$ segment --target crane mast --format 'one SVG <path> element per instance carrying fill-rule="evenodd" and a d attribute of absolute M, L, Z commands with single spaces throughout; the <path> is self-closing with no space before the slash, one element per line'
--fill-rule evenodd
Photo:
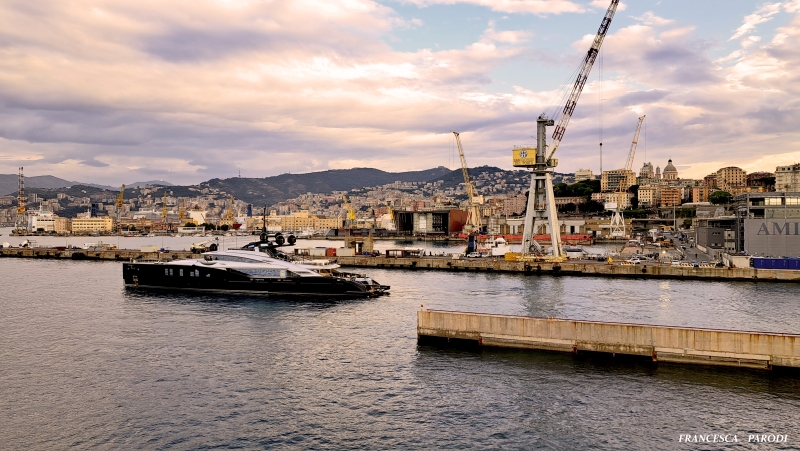
<path fill-rule="evenodd" d="M 469 207 L 467 213 L 466 232 L 480 231 L 482 226 L 481 222 L 478 197 L 475 191 L 474 183 L 470 178 L 468 172 L 467 165 L 463 151 L 462 145 L 460 139 L 460 133 L 453 131 L 456 141 L 460 157 L 466 192 L 467 192 L 469 203 Z"/>
<path fill-rule="evenodd" d="M 161 216 L 165 223 L 168 215 L 167 204 L 167 192 L 166 187 L 164 191 L 162 210 Z"/>
<path fill-rule="evenodd" d="M 627 236 L 623 213 L 622 202 L 623 197 L 627 188 L 621 179 L 618 184 L 616 203 L 616 208 L 611 219 L 610 230 L 610 235 L 621 237 Z M 632 170 L 634 158 L 643 121 L 647 115 L 644 115 L 638 118 L 638 123 L 625 165 L 622 173 L 626 176 Z"/>
<path fill-rule="evenodd" d="M 547 154 L 546 127 L 556 125 L 554 120 L 541 115 L 537 120 L 537 142 L 535 148 L 522 147 L 514 149 L 514 167 L 527 167 L 532 173 L 531 186 L 527 206 L 523 233 L 522 254 L 524 258 L 533 254 L 542 254 L 542 248 L 534 239 L 535 231 L 545 224 L 549 227 L 552 249 L 552 257 L 560 260 L 563 256 L 560 240 L 560 230 L 553 192 L 552 173 L 558 162 L 553 156 L 559 146 L 604 39 L 620 0 L 612 0 L 590 48 L 586 55 L 569 97 L 561 112 L 561 116 L 552 136 L 551 151 Z M 529 157 L 529 152 L 535 155 L 534 159 Z"/>

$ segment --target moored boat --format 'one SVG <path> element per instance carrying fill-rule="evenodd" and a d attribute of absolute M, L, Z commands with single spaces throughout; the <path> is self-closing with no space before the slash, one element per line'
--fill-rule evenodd
<path fill-rule="evenodd" d="M 388 293 L 389 288 L 364 275 L 339 272 L 337 264 L 315 264 L 299 261 L 290 261 L 288 256 L 280 252 L 277 248 L 284 245 L 284 238 L 280 233 L 274 236 L 275 241 L 267 241 L 266 234 L 262 234 L 262 241 L 251 243 L 240 249 L 206 252 L 200 258 L 162 262 L 133 262 L 123 264 L 123 275 L 125 286 L 133 288 L 152 288 L 233 293 L 297 295 L 352 296 L 379 296 Z M 294 236 L 289 236 L 290 245 L 294 243 Z"/>

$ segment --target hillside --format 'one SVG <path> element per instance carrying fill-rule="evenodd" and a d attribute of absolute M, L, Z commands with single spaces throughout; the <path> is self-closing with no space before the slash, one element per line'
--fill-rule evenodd
<path fill-rule="evenodd" d="M 25 177 L 24 181 L 26 189 L 30 188 L 53 189 L 63 188 L 68 186 L 81 185 L 104 189 L 114 189 L 107 186 L 71 181 L 48 175 L 43 176 L 37 176 Z M 15 195 L 18 190 L 18 174 L 0 174 L 0 195 Z"/>
<path fill-rule="evenodd" d="M 271 205 L 309 192 L 316 193 L 328 193 L 334 191 L 342 191 L 366 187 L 383 185 L 397 181 L 406 182 L 425 182 L 434 179 L 438 180 L 452 171 L 444 167 L 440 167 L 427 170 L 395 173 L 369 168 L 358 168 L 343 170 L 332 170 L 302 174 L 285 174 L 261 179 L 245 178 L 212 179 L 200 184 L 200 188 L 207 188 L 218 189 L 246 202 L 256 205 Z"/>

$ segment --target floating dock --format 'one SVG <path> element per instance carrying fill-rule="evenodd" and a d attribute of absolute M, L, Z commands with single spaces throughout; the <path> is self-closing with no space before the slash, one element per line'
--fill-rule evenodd
<path fill-rule="evenodd" d="M 529 349 L 577 353 L 584 351 L 649 357 L 652 361 L 770 369 L 774 366 L 800 368 L 800 335 L 633 324 L 473 313 L 430 310 L 420 310 L 417 316 L 417 333 L 419 343 L 456 342 L 472 342 L 478 346 Z"/>

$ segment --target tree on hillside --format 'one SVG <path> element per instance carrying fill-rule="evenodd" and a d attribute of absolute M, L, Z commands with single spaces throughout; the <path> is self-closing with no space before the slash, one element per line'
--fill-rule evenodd
<path fill-rule="evenodd" d="M 708 196 L 709 201 L 715 205 L 724 204 L 730 203 L 733 197 L 728 191 L 716 191 L 712 193 Z"/>
<path fill-rule="evenodd" d="M 597 201 L 593 200 L 589 200 L 579 206 L 580 211 L 584 213 L 591 213 L 604 211 L 605 208 L 603 204 Z"/>

